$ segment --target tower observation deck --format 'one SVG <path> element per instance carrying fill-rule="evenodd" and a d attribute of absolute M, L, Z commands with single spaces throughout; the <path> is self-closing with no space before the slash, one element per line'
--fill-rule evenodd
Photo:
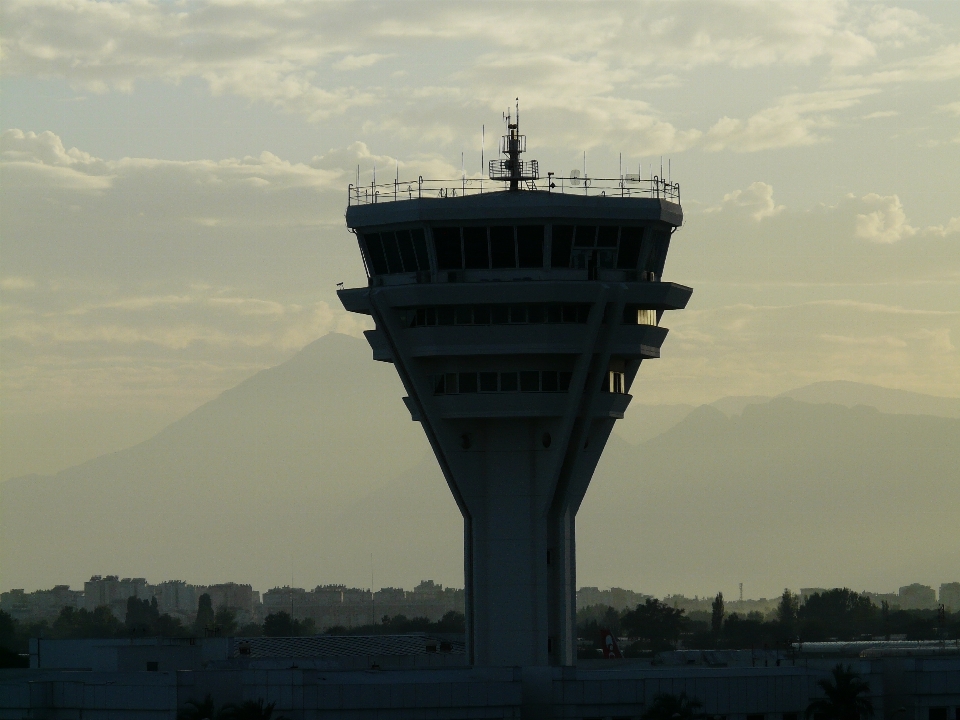
<path fill-rule="evenodd" d="M 412 181 L 350 188 L 346 224 L 356 234 L 368 277 L 368 286 L 337 292 L 346 310 L 371 315 L 377 328 L 366 332 L 375 360 L 393 363 L 406 390 L 405 402 L 413 420 L 421 423 L 464 519 L 464 552 L 468 657 L 474 665 L 538 666 L 575 664 L 575 518 L 614 422 L 625 414 L 642 360 L 658 358 L 668 330 L 660 324 L 663 311 L 684 308 L 693 290 L 661 279 L 672 233 L 683 224 L 678 185 L 637 176 L 603 179 L 539 176 L 537 163 L 519 160 L 525 143 L 510 116 L 502 148 L 504 159 L 490 162 L 488 180 Z"/>

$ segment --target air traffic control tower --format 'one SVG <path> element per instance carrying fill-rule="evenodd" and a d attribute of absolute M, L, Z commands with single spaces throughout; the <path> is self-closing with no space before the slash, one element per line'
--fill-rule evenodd
<path fill-rule="evenodd" d="M 357 235 L 369 286 L 338 291 L 346 310 L 371 315 L 377 329 L 365 332 L 376 360 L 394 363 L 407 394 L 404 400 L 414 421 L 421 423 L 464 519 L 464 551 L 468 660 L 476 666 L 574 666 L 576 659 L 575 517 L 616 418 L 623 418 L 642 361 L 657 358 L 668 330 L 660 324 L 663 311 L 684 308 L 693 290 L 661 279 L 672 234 L 683 223 L 678 186 L 656 176 L 629 175 L 612 179 L 540 175 L 537 162 L 520 159 L 526 145 L 517 120 L 507 116 L 507 135 L 502 138 L 500 159 L 489 161 L 489 180 L 426 181 L 422 179 L 350 187 L 346 224 Z"/>

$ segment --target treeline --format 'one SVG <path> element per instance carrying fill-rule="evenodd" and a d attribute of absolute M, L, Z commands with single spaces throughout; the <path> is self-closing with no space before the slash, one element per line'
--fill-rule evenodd
<path fill-rule="evenodd" d="M 960 638 L 960 613 L 939 613 L 934 610 L 911 610 L 891 609 L 885 601 L 878 607 L 865 595 L 843 588 L 813 594 L 801 603 L 800 598 L 788 590 L 784 591 L 771 617 L 755 611 L 747 614 L 727 613 L 722 593 L 718 593 L 713 602 L 711 612 L 697 611 L 688 614 L 659 600 L 649 599 L 632 610 L 619 611 L 608 606 L 592 606 L 578 611 L 578 637 L 596 641 L 596 648 L 601 648 L 600 631 L 605 628 L 618 637 L 635 639 L 620 649 L 629 657 L 676 648 L 680 646 L 697 649 L 768 649 L 785 648 L 794 642 L 837 641 L 899 637 L 911 640 L 938 640 L 943 632 L 945 639 Z M 589 651 L 584 657 L 595 657 L 596 651 Z"/>
<path fill-rule="evenodd" d="M 125 618 L 122 622 L 105 605 L 92 610 L 64 607 L 54 622 L 41 621 L 22 623 L 0 610 L 0 667 L 25 667 L 29 663 L 23 655 L 29 651 L 29 639 L 36 637 L 63 639 L 148 637 L 189 637 L 220 636 L 251 637 L 262 636 L 279 637 L 315 635 L 319 633 L 312 619 L 298 620 L 283 611 L 266 616 L 263 623 L 238 623 L 236 611 L 226 607 L 213 608 L 210 596 L 204 593 L 199 599 L 196 621 L 185 626 L 179 618 L 159 613 L 156 598 L 150 600 L 128 597 Z M 380 622 L 352 628 L 339 626 L 326 629 L 322 633 L 333 635 L 358 634 L 396 634 L 414 632 L 465 633 L 465 618 L 462 612 L 451 611 L 435 622 L 425 617 L 384 616 Z"/>

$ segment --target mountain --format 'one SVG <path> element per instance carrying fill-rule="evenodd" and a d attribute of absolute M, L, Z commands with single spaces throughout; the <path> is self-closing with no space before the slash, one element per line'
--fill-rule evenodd
<path fill-rule="evenodd" d="M 827 381 L 816 383 L 784 393 L 780 397 L 787 397 L 804 402 L 819 404 L 827 403 L 843 405 L 847 407 L 862 405 L 875 408 L 885 413 L 902 414 L 929 415 L 954 418 L 960 418 L 960 398 L 937 397 L 924 394 L 847 381 Z"/>
<path fill-rule="evenodd" d="M 94 572 L 153 577 L 187 577 L 194 581 L 267 576 L 289 582 L 292 564 L 338 544 L 336 521 L 345 507 L 360 500 L 385 481 L 413 467 L 430 451 L 425 437 L 400 400 L 403 390 L 392 365 L 372 362 L 365 341 L 331 333 L 308 346 L 286 363 L 259 373 L 171 425 L 147 441 L 123 451 L 106 455 L 46 478 L 29 477 L 9 480 L 0 486 L 2 586 L 43 586 L 69 579 L 75 584 Z"/>
<path fill-rule="evenodd" d="M 622 441 L 609 443 L 578 517 L 578 583 L 594 585 L 599 578 L 619 575 L 625 585 L 656 593 L 682 586 L 687 593 L 734 592 L 742 580 L 750 597 L 805 585 L 892 589 L 915 580 L 929 584 L 960 580 L 960 530 L 956 521 L 960 504 L 960 420 L 928 416 L 883 414 L 872 408 L 806 404 L 785 397 L 764 404 L 746 406 L 741 416 L 729 417 L 709 405 L 696 409 L 673 428 L 636 448 Z"/>
<path fill-rule="evenodd" d="M 941 417 L 960 418 L 960 398 L 939 397 L 918 393 L 847 381 L 823 381 L 782 393 L 776 397 L 793 399 L 812 404 L 837 404 L 852 408 L 859 405 L 874 408 L 884 413 L 899 414 L 931 415 Z M 638 405 L 634 403 L 624 420 L 618 423 L 615 430 L 621 437 L 634 444 L 648 440 L 676 425 L 695 408 L 691 405 Z M 730 396 L 719 399 L 709 404 L 728 416 L 739 416 L 748 406 L 768 403 L 775 398 L 768 396 L 757 395 L 753 396 Z"/>
<path fill-rule="evenodd" d="M 428 577 L 448 585 L 462 585 L 462 523 L 419 425 L 411 421 L 392 365 L 373 362 L 363 340 L 328 334 L 279 367 L 263 371 L 140 444 L 47 477 L 16 478 L 0 485 L 0 585 L 31 588 L 81 582 L 94 573 L 203 582 L 252 582 L 259 590 L 291 582 L 308 587 L 320 582 L 409 587 Z M 577 520 L 578 584 L 630 587 L 648 592 L 731 593 L 742 580 L 749 595 L 772 594 L 786 586 L 846 584 L 859 588 L 889 589 L 914 581 L 933 583 L 960 580 L 960 537 L 955 508 L 960 506 L 960 419 L 885 413 L 866 407 L 808 403 L 785 397 L 747 406 L 731 417 L 714 407 L 632 407 L 626 424 L 640 441 L 637 445 L 612 435 Z"/>

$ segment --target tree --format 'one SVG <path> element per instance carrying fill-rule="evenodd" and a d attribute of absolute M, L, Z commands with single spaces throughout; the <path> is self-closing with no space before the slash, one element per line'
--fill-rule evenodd
<path fill-rule="evenodd" d="M 29 667 L 29 659 L 18 654 L 19 644 L 19 622 L 5 611 L 0 611 L 0 668 L 16 668 Z"/>
<path fill-rule="evenodd" d="M 270 614 L 264 619 L 263 628 L 263 635 L 269 637 L 290 637 L 295 635 L 294 628 L 294 622 L 289 614 L 284 611 Z"/>
<path fill-rule="evenodd" d="M 806 601 L 799 611 L 800 629 L 804 640 L 826 640 L 834 638 L 842 640 L 850 640 L 870 631 L 875 627 L 878 610 L 869 598 L 846 588 L 841 588 L 813 594 Z"/>
<path fill-rule="evenodd" d="M 110 638 L 124 635 L 124 626 L 106 606 L 100 606 L 91 612 L 83 608 L 78 610 L 72 607 L 64 607 L 55 621 L 51 629 L 52 636 L 56 638 Z"/>
<path fill-rule="evenodd" d="M 711 606 L 712 610 L 711 617 L 711 629 L 715 638 L 719 638 L 722 628 L 725 612 L 725 605 L 722 592 L 718 592 Z"/>
<path fill-rule="evenodd" d="M 216 611 L 214 618 L 214 623 L 217 634 L 225 636 L 235 636 L 238 629 L 236 617 L 236 612 L 232 609 L 225 606 L 221 606 Z"/>
<path fill-rule="evenodd" d="M 788 589 L 784 589 L 778 604 L 776 612 L 777 620 L 783 631 L 785 637 L 790 638 L 795 635 L 799 610 L 799 598 Z"/>
<path fill-rule="evenodd" d="M 316 635 L 317 627 L 312 617 L 302 620 L 295 620 L 282 610 L 280 612 L 269 615 L 263 620 L 263 634 L 269 637 L 298 637 L 306 635 Z"/>
<path fill-rule="evenodd" d="M 641 720 L 700 720 L 707 717 L 701 710 L 702 704 L 699 700 L 687 697 L 686 693 L 682 692 L 678 695 L 662 694 L 655 696 L 646 712 L 641 716 Z"/>
<path fill-rule="evenodd" d="M 215 616 L 210 595 L 204 592 L 198 599 L 198 610 L 194 625 L 195 635 L 204 635 L 206 631 L 213 631 Z"/>
<path fill-rule="evenodd" d="M 869 684 L 861 679 L 851 666 L 845 667 L 839 663 L 831 670 L 832 678 L 821 679 L 818 683 L 826 697 L 811 701 L 806 710 L 806 718 L 821 716 L 825 720 L 862 720 L 873 716 L 874 712 L 872 702 L 865 696 L 869 691 Z"/>
<path fill-rule="evenodd" d="M 224 707 L 221 716 L 226 719 L 233 720 L 287 720 L 283 715 L 273 719 L 273 713 L 276 702 L 265 704 L 263 699 L 255 700 L 248 700 L 238 705 L 231 704 Z"/>
<path fill-rule="evenodd" d="M 7 612 L 0 610 L 0 647 L 13 651 L 16 647 L 16 639 L 18 622 Z"/>
<path fill-rule="evenodd" d="M 214 703 L 210 694 L 207 694 L 203 701 L 192 699 L 186 702 L 177 715 L 177 720 L 214 720 L 217 716 Z"/>
<path fill-rule="evenodd" d="M 124 626 L 130 634 L 139 635 L 151 635 L 156 633 L 159 625 L 159 612 L 156 597 L 151 600 L 139 599 L 135 596 L 130 596 L 127 601 L 127 606 Z"/>
<path fill-rule="evenodd" d="M 654 651 L 669 649 L 675 646 L 686 623 L 683 609 L 673 608 L 656 599 L 650 598 L 631 611 L 625 613 L 621 620 L 621 628 L 626 635 L 638 637 L 649 641 Z"/>
<path fill-rule="evenodd" d="M 756 647 L 764 644 L 764 626 L 762 613 L 754 611 L 749 613 L 745 617 L 733 612 L 727 619 L 723 628 L 723 647 L 742 649 Z"/>

